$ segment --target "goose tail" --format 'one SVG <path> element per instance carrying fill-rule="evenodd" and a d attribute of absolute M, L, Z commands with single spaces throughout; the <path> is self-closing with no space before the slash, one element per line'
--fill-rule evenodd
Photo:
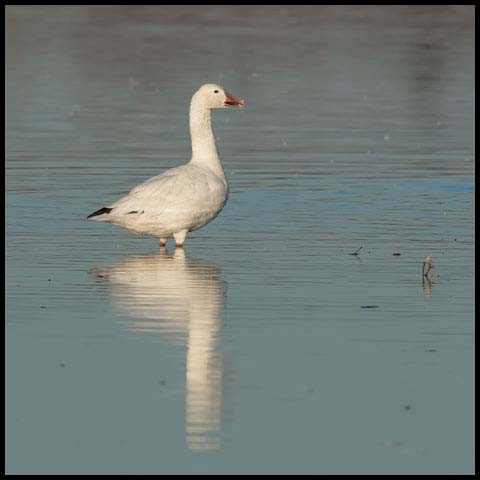
<path fill-rule="evenodd" d="M 109 214 L 111 212 L 112 208 L 104 207 L 92 213 L 85 218 L 89 219 L 100 216 L 105 214 Z M 99 218 L 98 220 L 100 220 Z"/>

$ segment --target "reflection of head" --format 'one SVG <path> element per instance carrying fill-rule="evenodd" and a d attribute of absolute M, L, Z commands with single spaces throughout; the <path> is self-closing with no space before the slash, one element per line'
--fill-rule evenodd
<path fill-rule="evenodd" d="M 220 279 L 217 267 L 207 262 L 187 259 L 183 250 L 176 249 L 174 255 L 159 254 L 133 256 L 108 268 L 95 269 L 94 273 L 99 278 L 107 279 L 112 285 L 111 295 L 114 308 L 130 316 L 124 323 L 125 330 L 131 335 L 167 335 L 176 343 L 188 342 L 186 365 L 186 417 L 187 445 L 194 450 L 209 450 L 218 448 L 219 444 L 217 436 L 221 429 L 223 362 L 218 346 L 226 287 L 225 282 Z"/>

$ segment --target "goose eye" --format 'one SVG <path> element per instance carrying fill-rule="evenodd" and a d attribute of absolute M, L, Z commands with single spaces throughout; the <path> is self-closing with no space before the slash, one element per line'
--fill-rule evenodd
<path fill-rule="evenodd" d="M 215 90 L 214 93 L 218 93 L 218 90 Z"/>

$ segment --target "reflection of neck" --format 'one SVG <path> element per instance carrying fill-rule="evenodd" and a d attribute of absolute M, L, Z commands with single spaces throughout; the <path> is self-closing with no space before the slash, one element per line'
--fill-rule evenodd
<path fill-rule="evenodd" d="M 222 358 L 218 351 L 219 315 L 220 304 L 215 296 L 209 299 L 206 293 L 207 301 L 196 305 L 191 311 L 186 366 L 186 425 L 188 446 L 193 450 L 210 450 L 219 448 L 219 440 L 217 436 L 221 429 L 222 377 L 223 377 Z"/>
<path fill-rule="evenodd" d="M 203 106 L 192 100 L 190 108 L 190 129 L 192 148 L 192 156 L 191 163 L 195 164 L 204 168 L 207 168 L 223 178 L 224 175 L 223 169 L 219 159 L 216 147 L 214 135 L 211 122 L 211 110 Z"/>

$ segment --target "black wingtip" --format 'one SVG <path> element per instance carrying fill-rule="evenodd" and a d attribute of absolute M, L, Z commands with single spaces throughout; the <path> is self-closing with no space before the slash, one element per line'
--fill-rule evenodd
<path fill-rule="evenodd" d="M 87 219 L 103 214 L 107 214 L 111 212 L 112 208 L 111 208 L 104 207 L 94 212 L 86 217 Z"/>

